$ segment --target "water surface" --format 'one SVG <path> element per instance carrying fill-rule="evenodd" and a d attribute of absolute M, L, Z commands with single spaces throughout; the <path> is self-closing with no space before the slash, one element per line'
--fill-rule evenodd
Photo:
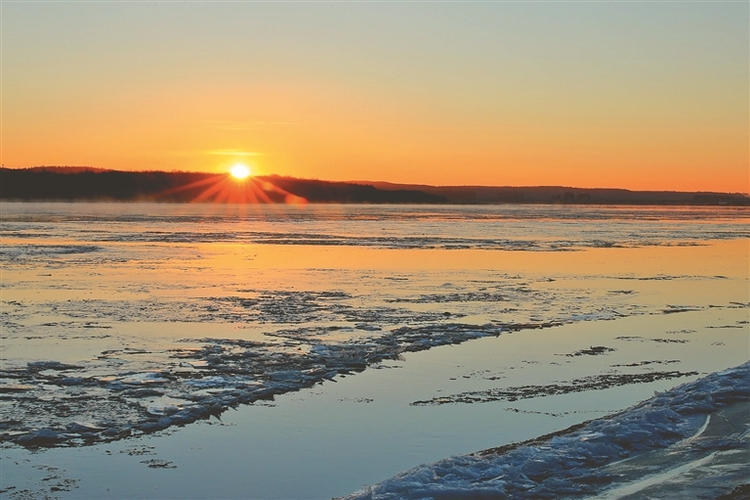
<path fill-rule="evenodd" d="M 62 469 L 75 484 L 54 494 L 71 496 L 236 497 L 267 498 L 326 498 L 347 493 L 415 465 L 539 435 L 628 406 L 654 393 L 706 373 L 739 364 L 748 359 L 748 210 L 738 208 L 511 206 L 410 207 L 352 206 L 261 207 L 139 204 L 2 204 L 2 360 L 0 412 L 5 440 L 3 461 L 22 464 L 3 468 L 3 488 L 51 493 L 45 470 L 27 463 Z M 17 446 L 24 441 L 45 450 L 32 455 Z M 551 393 L 549 388 L 578 386 L 587 390 Z M 220 480 L 201 486 L 206 473 Z"/>

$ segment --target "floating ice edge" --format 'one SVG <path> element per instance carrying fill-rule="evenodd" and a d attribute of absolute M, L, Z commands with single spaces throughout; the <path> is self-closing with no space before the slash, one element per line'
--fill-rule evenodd
<path fill-rule="evenodd" d="M 366 500 L 492 498 L 551 498 L 591 496 L 611 488 L 619 477 L 605 469 L 608 464 L 668 447 L 684 440 L 690 440 L 688 452 L 709 454 L 719 451 L 748 449 L 748 432 L 693 441 L 707 421 L 707 416 L 735 403 L 750 401 L 750 361 L 737 367 L 721 371 L 661 393 L 628 409 L 610 416 L 576 425 L 568 429 L 522 443 L 449 458 L 430 464 L 424 464 L 347 496 L 345 500 Z"/>

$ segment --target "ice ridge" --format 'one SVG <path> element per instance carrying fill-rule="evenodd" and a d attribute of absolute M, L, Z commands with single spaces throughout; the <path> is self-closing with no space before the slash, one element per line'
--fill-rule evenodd
<path fill-rule="evenodd" d="M 738 367 L 713 374 L 662 393 L 631 408 L 611 416 L 581 424 L 564 431 L 522 443 L 446 459 L 430 465 L 422 465 L 348 496 L 346 500 L 446 499 L 476 498 L 577 498 L 594 495 L 613 487 L 622 477 L 607 464 L 682 444 L 681 452 L 692 459 L 703 458 L 717 451 L 748 449 L 748 433 L 740 431 L 729 436 L 717 435 L 701 437 L 700 432 L 709 415 L 731 404 L 750 401 L 750 361 Z"/>

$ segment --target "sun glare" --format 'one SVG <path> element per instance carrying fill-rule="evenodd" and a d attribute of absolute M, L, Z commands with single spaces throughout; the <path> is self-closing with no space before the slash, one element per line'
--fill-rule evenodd
<path fill-rule="evenodd" d="M 230 172 L 232 176 L 236 179 L 244 179 L 251 175 L 250 169 L 246 165 L 242 164 L 236 164 L 230 168 Z"/>

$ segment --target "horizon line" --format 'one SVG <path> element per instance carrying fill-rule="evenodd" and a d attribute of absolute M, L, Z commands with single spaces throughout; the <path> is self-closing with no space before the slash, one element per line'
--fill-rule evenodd
<path fill-rule="evenodd" d="M 543 185 L 508 185 L 462 184 L 439 185 L 423 183 L 407 182 L 398 182 L 382 180 L 330 180 L 319 178 L 293 177 L 292 175 L 273 174 L 261 174 L 249 176 L 255 178 L 274 177 L 285 178 L 303 181 L 313 181 L 335 183 L 369 185 L 375 186 L 383 184 L 401 188 L 426 188 L 447 189 L 456 188 L 521 189 L 545 189 L 557 188 L 579 190 L 599 190 L 622 191 L 637 193 L 699 193 L 750 196 L 750 192 L 697 190 L 692 191 L 671 189 L 635 189 L 619 187 L 581 187 L 570 185 L 555 185 L 551 184 Z M 130 170 L 82 165 L 39 165 L 28 167 L 8 167 L 1 165 L 0 169 L 14 170 L 75 169 L 105 172 L 138 173 L 183 174 L 214 176 L 231 175 L 227 172 L 214 172 L 187 170 Z"/>

